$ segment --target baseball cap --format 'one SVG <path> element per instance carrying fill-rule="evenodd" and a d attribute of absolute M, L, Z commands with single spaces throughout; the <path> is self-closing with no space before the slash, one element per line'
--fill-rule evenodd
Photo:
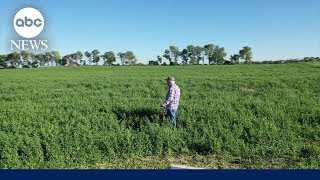
<path fill-rule="evenodd" d="M 174 81 L 175 81 L 174 77 L 170 76 L 165 80 Z"/>

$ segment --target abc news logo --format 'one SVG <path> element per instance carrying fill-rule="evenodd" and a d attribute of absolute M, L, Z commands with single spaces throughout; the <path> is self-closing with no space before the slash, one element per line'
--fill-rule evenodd
<path fill-rule="evenodd" d="M 26 15 L 24 20 L 22 19 L 18 19 L 17 18 L 16 23 L 15 25 L 20 28 L 21 27 L 32 27 L 34 23 L 34 26 L 39 27 L 41 27 L 42 23 L 42 20 L 40 19 L 35 19 L 34 22 L 31 18 L 30 20 Z"/>
<path fill-rule="evenodd" d="M 30 39 L 35 37 L 39 35 L 42 31 L 44 27 L 45 23 L 44 19 L 41 13 L 37 9 L 29 7 L 25 8 L 24 8 L 17 12 L 14 18 L 13 23 L 15 31 L 22 37 L 26 38 L 29 40 L 10 40 L 11 44 L 11 50 L 47 50 L 48 48 L 48 40 L 36 40 Z"/>

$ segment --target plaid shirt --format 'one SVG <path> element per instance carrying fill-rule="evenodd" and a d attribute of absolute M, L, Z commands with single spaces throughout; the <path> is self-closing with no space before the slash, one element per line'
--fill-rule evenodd
<path fill-rule="evenodd" d="M 177 110 L 179 105 L 180 93 L 180 89 L 176 84 L 172 84 L 174 85 L 170 86 L 166 96 L 166 101 L 164 102 L 164 106 L 165 105 L 167 110 Z"/>

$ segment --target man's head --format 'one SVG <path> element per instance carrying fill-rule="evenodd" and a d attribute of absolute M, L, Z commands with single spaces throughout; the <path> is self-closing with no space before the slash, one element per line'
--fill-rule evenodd
<path fill-rule="evenodd" d="M 174 77 L 170 76 L 166 79 L 167 81 L 167 85 L 170 86 L 174 84 L 175 84 L 175 80 Z"/>

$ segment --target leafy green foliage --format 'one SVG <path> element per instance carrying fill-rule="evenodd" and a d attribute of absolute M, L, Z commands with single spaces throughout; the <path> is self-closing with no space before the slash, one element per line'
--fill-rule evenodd
<path fill-rule="evenodd" d="M 110 67 L 70 67 L 10 70 L 0 70 L 0 168 L 50 168 L 91 167 L 108 162 L 113 162 L 119 165 L 108 167 L 128 167 L 118 162 L 125 159 L 134 165 L 137 157 L 145 158 L 152 157 L 161 163 L 152 166 L 164 168 L 162 159 L 192 156 L 200 158 L 194 162 L 204 165 L 209 162 L 202 159 L 209 157 L 218 157 L 219 167 L 226 167 L 222 162 L 226 161 L 243 168 L 261 167 L 302 168 L 318 168 L 320 161 L 320 132 L 320 79 L 319 62 L 309 63 L 269 65 L 200 66 L 174 66 L 160 67 L 156 66 L 142 67 L 132 66 Z M 157 106 L 163 101 L 167 88 L 164 78 L 173 75 L 181 89 L 181 100 L 177 120 L 178 126 L 175 130 L 168 124 L 161 126 L 162 109 Z"/>

